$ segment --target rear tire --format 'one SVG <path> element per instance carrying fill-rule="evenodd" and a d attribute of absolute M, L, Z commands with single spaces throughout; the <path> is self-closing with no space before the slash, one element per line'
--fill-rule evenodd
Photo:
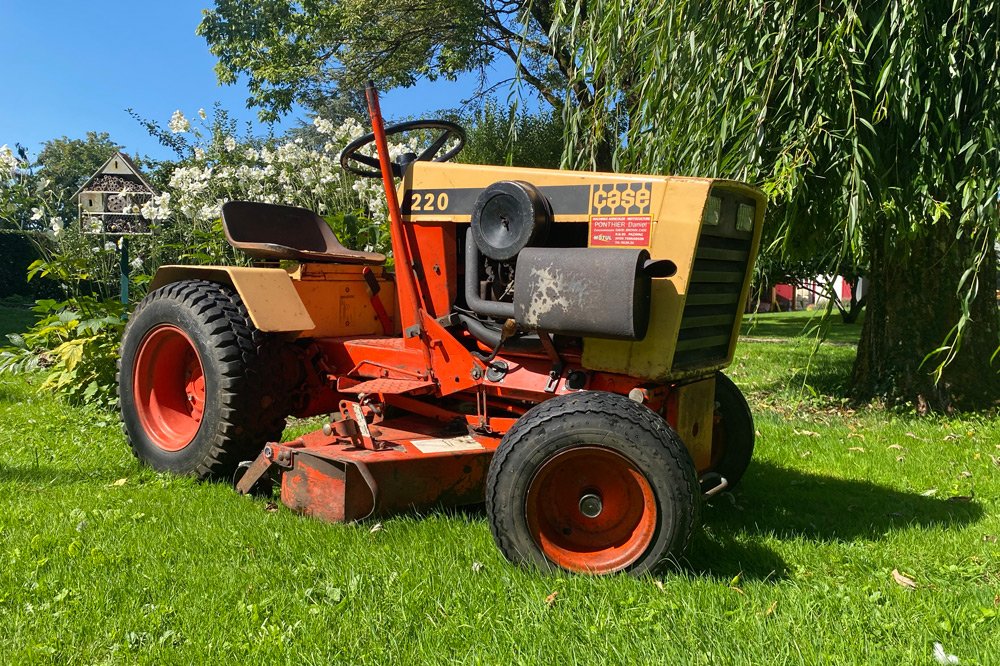
<path fill-rule="evenodd" d="M 681 556 L 698 521 L 700 497 L 694 466 L 684 444 L 661 416 L 624 396 L 602 392 L 584 392 L 555 397 L 527 411 L 505 435 L 490 466 L 486 490 L 486 507 L 494 540 L 511 562 L 602 575 L 622 571 L 638 576 Z"/>
<path fill-rule="evenodd" d="M 718 473 L 728 481 L 728 489 L 734 488 L 741 480 L 750 464 L 755 444 L 755 428 L 751 411 L 745 398 L 738 387 L 722 372 L 716 374 L 715 397 L 716 407 L 713 428 L 712 457 L 710 471 Z"/>
<path fill-rule="evenodd" d="M 267 442 L 280 439 L 288 412 L 278 380 L 267 369 L 271 341 L 254 326 L 240 297 L 232 288 L 201 280 L 187 280 L 167 285 L 147 295 L 132 314 L 123 334 L 119 365 L 119 402 L 123 428 L 135 456 L 156 470 L 196 476 L 201 479 L 231 477 L 240 462 L 255 457 Z"/>

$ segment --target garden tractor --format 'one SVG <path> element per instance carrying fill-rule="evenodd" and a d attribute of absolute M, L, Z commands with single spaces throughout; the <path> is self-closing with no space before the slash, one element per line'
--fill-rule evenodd
<path fill-rule="evenodd" d="M 132 450 L 140 460 L 158 470 L 209 478 L 232 478 L 240 493 L 261 492 L 277 482 L 283 504 L 296 512 L 332 522 L 360 521 L 397 513 L 485 503 L 490 529 L 504 556 L 516 563 L 595 574 L 649 572 L 680 556 L 697 524 L 702 497 L 735 486 L 751 461 L 755 433 L 750 409 L 734 383 L 721 372 L 732 360 L 760 236 L 766 199 L 749 185 L 725 180 L 470 165 L 448 162 L 464 146 L 465 132 L 451 121 L 420 121 L 384 126 L 374 85 L 366 90 L 373 131 L 348 145 L 340 158 L 346 170 L 383 181 L 388 207 L 393 267 L 383 254 L 344 248 L 325 219 L 306 209 L 233 200 L 221 208 L 228 243 L 249 255 L 252 266 L 164 266 L 156 272 L 148 293 L 132 314 L 123 335 L 119 381 L 121 415 Z M 386 138 L 415 130 L 425 137 L 424 149 L 391 158 Z M 323 428 L 281 443 L 286 417 L 322 417 Z"/>

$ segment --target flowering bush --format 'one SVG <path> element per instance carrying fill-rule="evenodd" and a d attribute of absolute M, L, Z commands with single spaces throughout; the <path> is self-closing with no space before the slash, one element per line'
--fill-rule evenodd
<path fill-rule="evenodd" d="M 246 200 L 297 206 L 313 210 L 325 218 L 345 245 L 371 251 L 388 252 L 387 211 L 380 180 L 355 178 L 341 169 L 338 156 L 346 144 L 366 132 L 358 122 L 349 120 L 338 126 L 322 118 L 315 118 L 314 126 L 323 143 L 311 145 L 301 138 L 281 142 L 250 137 L 237 138 L 226 114 L 217 110 L 211 121 L 202 109 L 198 114 L 199 120 L 193 122 L 178 109 L 168 123 L 169 134 L 155 126 L 151 131 L 186 157 L 170 167 L 164 191 L 141 208 L 143 216 L 157 223 L 166 249 L 173 249 L 176 260 L 201 263 L 231 263 L 242 261 L 225 243 L 219 223 L 221 207 L 228 200 Z M 394 157 L 410 149 L 406 143 L 389 147 Z"/>

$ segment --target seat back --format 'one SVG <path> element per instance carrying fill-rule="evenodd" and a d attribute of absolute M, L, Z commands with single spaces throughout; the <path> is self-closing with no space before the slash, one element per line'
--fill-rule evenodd
<path fill-rule="evenodd" d="M 255 258 L 274 261 L 279 260 L 380 264 L 385 262 L 385 255 L 347 249 L 339 241 L 327 222 L 313 211 L 303 208 L 265 203 L 242 201 L 230 201 L 222 206 L 222 226 L 228 242 L 234 247 Z"/>

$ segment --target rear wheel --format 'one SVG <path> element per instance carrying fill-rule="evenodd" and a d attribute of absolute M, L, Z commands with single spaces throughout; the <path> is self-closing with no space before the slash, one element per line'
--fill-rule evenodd
<path fill-rule="evenodd" d="M 119 373 L 119 400 L 123 426 L 135 456 L 155 469 L 205 478 L 232 475 L 239 462 L 256 456 L 266 442 L 279 439 L 287 413 L 280 389 L 266 371 L 269 339 L 255 328 L 239 296 L 230 288 L 206 281 L 191 280 L 173 283 L 151 293 L 135 308 L 123 335 Z"/>
<path fill-rule="evenodd" d="M 735 487 L 749 467 L 752 458 L 755 442 L 755 429 L 751 411 L 745 398 L 738 387 L 725 374 L 717 373 L 715 387 L 715 412 L 713 428 L 711 465 L 709 471 L 717 473 L 727 480 L 729 489 Z"/>
<path fill-rule="evenodd" d="M 504 555 L 513 562 L 601 575 L 625 570 L 635 575 L 649 572 L 682 553 L 697 522 L 700 498 L 694 467 L 687 451 L 677 435 L 660 416 L 624 396 L 600 392 L 585 392 L 553 398 L 527 412 L 503 438 L 491 465 L 487 482 L 487 510 L 494 538 Z"/>

